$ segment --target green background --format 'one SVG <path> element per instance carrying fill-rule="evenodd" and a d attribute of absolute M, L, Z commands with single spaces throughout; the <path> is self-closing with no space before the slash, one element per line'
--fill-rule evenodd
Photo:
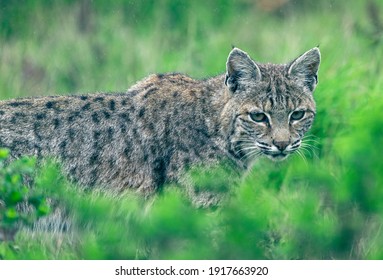
<path fill-rule="evenodd" d="M 81 191 L 61 177 L 55 164 L 48 164 L 36 169 L 36 187 L 45 196 L 59 202 L 69 216 L 75 216 L 69 229 L 60 232 L 19 230 L 14 241 L 0 241 L 0 257 L 8 259 L 377 259 L 383 259 L 383 70 L 383 4 L 379 1 L 280 1 L 276 0 L 200 1 L 161 0 L 157 1 L 117 1 L 88 0 L 74 1 L 13 0 L 0 2 L 0 98 L 95 92 L 121 92 L 149 74 L 161 72 L 184 72 L 197 79 L 224 73 L 226 59 L 232 45 L 247 51 L 255 61 L 285 63 L 318 44 L 322 54 L 318 86 L 314 94 L 317 104 L 317 116 L 313 127 L 306 140 L 307 148 L 301 157 L 297 155 L 277 164 L 264 159 L 259 160 L 248 174 L 237 184 L 228 185 L 219 181 L 220 173 L 198 177 L 207 185 L 222 186 L 230 191 L 230 195 L 220 207 L 212 209 L 195 209 L 176 186 L 170 186 L 149 202 L 129 193 L 120 197 L 93 191 Z"/>

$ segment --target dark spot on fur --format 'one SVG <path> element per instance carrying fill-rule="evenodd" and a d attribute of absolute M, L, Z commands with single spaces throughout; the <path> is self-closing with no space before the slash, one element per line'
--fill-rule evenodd
<path fill-rule="evenodd" d="M 186 157 L 183 159 L 183 162 L 184 166 L 188 166 L 189 165 L 191 161 L 190 162 L 190 158 Z"/>
<path fill-rule="evenodd" d="M 0 111 L 0 115 L 4 115 L 6 113 L 4 111 Z"/>
<path fill-rule="evenodd" d="M 131 96 L 136 96 L 139 92 L 140 91 L 134 90 L 130 90 L 126 93 Z"/>
<path fill-rule="evenodd" d="M 72 167 L 71 169 L 70 167 L 69 174 L 72 178 L 75 177 L 77 169 L 76 167 Z"/>
<path fill-rule="evenodd" d="M 153 83 L 149 83 L 143 87 L 143 91 L 147 90 L 153 86 Z"/>
<path fill-rule="evenodd" d="M 126 133 L 126 126 L 124 124 L 120 124 L 121 133 Z"/>
<path fill-rule="evenodd" d="M 100 139 L 101 132 L 99 131 L 93 131 L 93 138 L 96 142 L 97 141 Z"/>
<path fill-rule="evenodd" d="M 92 165 L 94 165 L 98 163 L 99 158 L 99 154 L 96 152 L 95 152 L 90 156 L 89 160 L 89 164 Z"/>
<path fill-rule="evenodd" d="M 189 151 L 188 147 L 183 143 L 181 142 L 180 141 L 179 146 L 180 150 L 186 153 L 190 152 Z"/>
<path fill-rule="evenodd" d="M 131 121 L 130 120 L 129 115 L 126 113 L 122 113 L 118 116 L 120 116 L 120 118 L 127 122 Z"/>
<path fill-rule="evenodd" d="M 116 104 L 114 100 L 110 100 L 109 103 L 109 107 L 111 111 L 114 111 L 115 110 L 115 106 Z"/>
<path fill-rule="evenodd" d="M 53 120 L 53 124 L 55 129 L 57 129 L 60 124 L 60 120 L 56 118 L 56 119 Z"/>
<path fill-rule="evenodd" d="M 202 127 L 204 128 L 196 128 L 195 130 L 197 133 L 205 138 L 209 138 L 210 137 L 206 127 Z"/>
<path fill-rule="evenodd" d="M 112 141 L 113 140 L 114 130 L 112 127 L 109 127 L 107 131 L 107 133 L 109 141 Z"/>
<path fill-rule="evenodd" d="M 175 99 L 177 97 L 181 94 L 177 91 L 174 91 L 176 92 L 172 92 L 174 93 L 172 94 Z"/>
<path fill-rule="evenodd" d="M 157 74 L 157 76 L 160 80 L 161 79 L 166 75 L 162 74 Z"/>
<path fill-rule="evenodd" d="M 14 115 L 14 116 L 19 117 L 25 117 L 25 114 L 21 112 L 16 112 Z"/>
<path fill-rule="evenodd" d="M 97 113 L 95 111 L 92 115 L 92 120 L 93 122 L 98 124 L 100 121 L 100 119 Z"/>
<path fill-rule="evenodd" d="M 96 101 L 104 101 L 104 97 L 97 97 L 92 100 Z"/>
<path fill-rule="evenodd" d="M 143 107 L 139 110 L 138 117 L 143 117 L 145 113 L 145 108 Z"/>
<path fill-rule="evenodd" d="M 86 111 L 84 110 L 89 110 L 91 105 L 89 102 L 85 104 L 81 109 L 81 110 Z"/>
<path fill-rule="evenodd" d="M 17 121 L 17 118 L 14 116 L 13 116 L 10 121 L 11 124 L 15 125 Z"/>
<path fill-rule="evenodd" d="M 122 106 L 126 106 L 127 104 L 127 100 L 125 99 L 123 99 L 121 103 Z"/>
<path fill-rule="evenodd" d="M 160 105 L 161 109 L 164 109 L 166 107 L 167 103 L 167 102 L 168 101 L 164 100 L 163 101 L 162 100 Z"/>
<path fill-rule="evenodd" d="M 166 162 L 164 158 L 159 158 L 155 160 L 154 160 L 153 164 L 154 168 L 153 170 L 155 174 L 156 178 L 157 185 L 161 186 L 162 185 L 165 183 L 166 179 L 166 172 L 167 166 Z"/>
<path fill-rule="evenodd" d="M 109 112 L 105 111 L 103 111 L 103 113 L 106 119 L 109 119 L 111 115 Z"/>
<path fill-rule="evenodd" d="M 145 99 L 149 97 L 149 96 L 155 93 L 155 92 L 159 89 L 155 87 L 150 89 L 143 95 L 144 100 Z"/>
<path fill-rule="evenodd" d="M 134 128 L 133 131 L 133 136 L 137 138 L 139 137 L 138 133 L 137 128 Z"/>
<path fill-rule="evenodd" d="M 49 101 L 45 104 L 46 108 L 50 109 L 54 107 L 55 102 Z"/>
<path fill-rule="evenodd" d="M 74 112 L 70 114 L 68 118 L 69 123 L 70 122 L 73 122 L 76 118 L 80 117 L 80 112 Z"/>
<path fill-rule="evenodd" d="M 150 152 L 153 154 L 157 153 L 156 152 L 156 146 L 152 145 L 149 147 Z"/>
<path fill-rule="evenodd" d="M 38 113 L 35 115 L 37 120 L 41 120 L 45 118 L 46 118 L 46 114 L 44 113 Z"/>
<path fill-rule="evenodd" d="M 16 107 L 27 105 L 28 105 L 32 104 L 30 102 L 22 101 L 15 101 L 17 102 L 13 102 L 9 103 L 9 106 Z"/>
<path fill-rule="evenodd" d="M 155 128 L 153 123 L 149 123 L 148 125 L 148 129 L 151 131 L 154 131 Z"/>
<path fill-rule="evenodd" d="M 88 96 L 85 96 L 84 95 L 80 96 L 80 99 L 83 100 L 87 100 L 88 98 Z"/>
<path fill-rule="evenodd" d="M 59 144 L 59 148 L 61 149 L 65 149 L 67 144 L 67 143 L 65 140 L 63 141 Z"/>
<path fill-rule="evenodd" d="M 40 124 L 41 123 L 37 122 L 33 124 L 33 130 L 35 135 L 37 139 L 37 140 L 41 141 L 42 138 L 39 132 L 40 128 Z"/>

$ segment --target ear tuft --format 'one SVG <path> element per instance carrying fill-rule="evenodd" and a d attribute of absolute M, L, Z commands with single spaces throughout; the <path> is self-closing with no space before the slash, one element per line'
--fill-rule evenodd
<path fill-rule="evenodd" d="M 306 52 L 291 63 L 288 70 L 288 75 L 295 78 L 299 81 L 303 83 L 303 85 L 308 87 L 310 91 L 314 91 L 315 88 L 318 81 L 317 76 L 319 68 L 321 57 L 320 52 L 318 47 L 316 47 Z"/>
<path fill-rule="evenodd" d="M 240 86 L 250 82 L 251 81 L 255 81 L 261 79 L 261 73 L 259 68 L 257 65 L 250 57 L 247 53 L 235 47 L 234 47 L 230 53 L 228 57 L 226 65 L 227 71 L 225 80 L 225 84 L 227 85 L 231 92 L 235 92 Z"/>

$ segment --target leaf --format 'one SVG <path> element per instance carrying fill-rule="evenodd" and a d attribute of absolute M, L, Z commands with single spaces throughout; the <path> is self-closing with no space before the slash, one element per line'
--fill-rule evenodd
<path fill-rule="evenodd" d="M 35 207 L 36 208 L 38 208 L 43 202 L 44 198 L 42 196 L 38 195 L 34 196 L 33 196 L 28 199 L 28 203 L 29 203 Z"/>
<path fill-rule="evenodd" d="M 8 158 L 9 154 L 9 150 L 7 149 L 2 149 L 4 148 L 0 149 L 0 160 L 4 160 Z"/>
<path fill-rule="evenodd" d="M 19 216 L 19 215 L 16 209 L 14 208 L 8 208 L 5 213 L 5 217 L 9 220 L 16 220 Z"/>
<path fill-rule="evenodd" d="M 21 179 L 21 178 L 20 174 L 13 174 L 10 178 L 10 182 L 15 185 L 19 183 L 20 183 Z"/>
<path fill-rule="evenodd" d="M 37 210 L 37 215 L 40 217 L 44 216 L 50 213 L 50 206 L 49 208 L 48 204 L 44 203 L 42 204 L 40 204 Z"/>
<path fill-rule="evenodd" d="M 15 205 L 20 202 L 23 201 L 23 194 L 19 191 L 12 191 L 9 196 L 7 202 L 8 203 L 11 205 Z"/>

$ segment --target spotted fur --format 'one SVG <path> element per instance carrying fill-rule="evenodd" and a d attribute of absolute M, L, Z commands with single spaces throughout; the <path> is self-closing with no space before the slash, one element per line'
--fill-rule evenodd
<path fill-rule="evenodd" d="M 320 56 L 318 48 L 310 50 L 290 63 L 281 65 L 256 63 L 244 52 L 235 47 L 229 54 L 226 73 L 206 80 L 196 80 L 178 73 L 152 75 L 139 82 L 124 93 L 98 93 L 89 95 L 37 97 L 2 101 L 0 105 L 0 146 L 9 148 L 14 159 L 23 155 L 35 155 L 39 157 L 52 156 L 61 161 L 65 172 L 78 183 L 85 186 L 102 186 L 119 191 L 132 187 L 145 194 L 152 193 L 167 182 L 179 181 L 185 168 L 198 164 L 213 164 L 223 160 L 228 161 L 242 171 L 251 164 L 253 156 L 264 154 L 273 159 L 282 159 L 299 148 L 302 138 L 311 125 L 315 115 L 315 105 L 312 94 L 316 85 Z M 295 111 L 304 112 L 304 116 L 298 120 L 292 120 L 291 116 Z M 263 114 L 267 117 L 262 121 L 254 121 L 256 114 Z"/>

